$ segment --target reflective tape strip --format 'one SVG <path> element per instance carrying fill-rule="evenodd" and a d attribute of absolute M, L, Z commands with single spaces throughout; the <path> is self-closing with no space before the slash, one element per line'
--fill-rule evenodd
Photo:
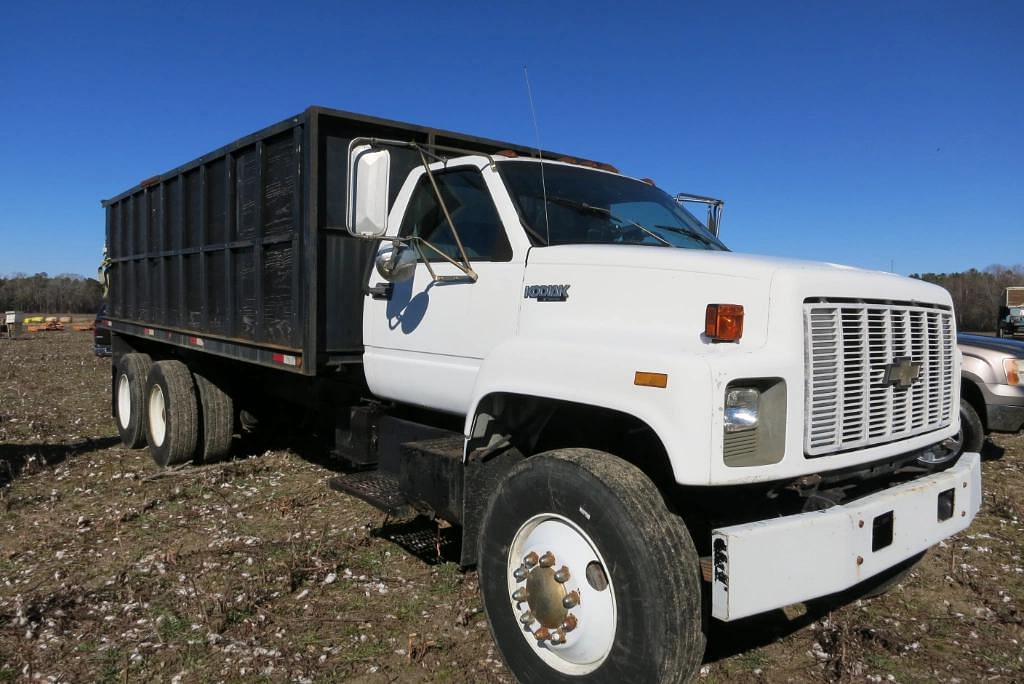
<path fill-rule="evenodd" d="M 203 339 L 198 337 L 189 337 L 189 343 L 193 345 L 203 347 L 204 343 Z"/>
<path fill-rule="evenodd" d="M 144 328 L 144 334 L 148 336 L 154 336 L 155 334 L 155 330 L 151 328 Z"/>
<path fill-rule="evenodd" d="M 277 353 L 272 354 L 272 361 L 283 364 L 296 367 L 301 366 L 301 359 L 293 355 L 288 355 Z"/>

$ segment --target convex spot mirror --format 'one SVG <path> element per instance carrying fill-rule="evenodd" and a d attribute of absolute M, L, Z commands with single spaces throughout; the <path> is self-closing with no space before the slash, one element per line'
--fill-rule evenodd
<path fill-rule="evenodd" d="M 381 248 L 376 257 L 375 266 L 378 274 L 388 282 L 395 283 L 407 280 L 413 276 L 418 260 L 418 253 L 414 248 L 398 243 L 392 243 Z"/>
<path fill-rule="evenodd" d="M 390 170 L 390 153 L 386 150 L 374 150 L 369 144 L 355 148 L 352 152 L 349 160 L 347 198 L 347 229 L 354 237 L 375 238 L 384 235 L 387 229 Z"/>

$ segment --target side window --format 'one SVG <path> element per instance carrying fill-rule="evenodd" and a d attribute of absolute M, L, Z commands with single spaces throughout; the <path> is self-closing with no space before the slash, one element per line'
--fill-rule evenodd
<path fill-rule="evenodd" d="M 435 174 L 437 184 L 470 261 L 511 261 L 511 248 L 494 204 L 478 169 L 459 169 Z M 460 256 L 454 237 L 427 176 L 423 174 L 415 188 L 401 225 L 400 236 L 417 235 L 428 241 L 452 259 L 459 260 Z M 442 259 L 426 249 L 425 256 L 432 261 Z"/>

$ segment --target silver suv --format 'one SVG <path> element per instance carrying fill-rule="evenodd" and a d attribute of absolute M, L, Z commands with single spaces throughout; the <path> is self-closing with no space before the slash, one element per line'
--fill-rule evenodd
<path fill-rule="evenodd" d="M 962 451 L 980 451 L 986 434 L 990 432 L 1018 432 L 1024 425 L 1024 341 L 967 334 L 960 334 L 956 340 L 963 355 L 961 397 Z"/>

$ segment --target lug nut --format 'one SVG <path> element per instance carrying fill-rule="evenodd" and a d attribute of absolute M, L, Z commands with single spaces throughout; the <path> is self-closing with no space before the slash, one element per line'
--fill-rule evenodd
<path fill-rule="evenodd" d="M 548 628 L 544 627 L 541 627 L 532 634 L 538 642 L 542 642 L 551 638 L 551 634 Z"/>
<path fill-rule="evenodd" d="M 519 587 L 512 595 L 512 599 L 518 603 L 521 603 L 527 601 L 528 593 L 525 587 Z"/>
<path fill-rule="evenodd" d="M 578 591 L 573 590 L 563 597 L 562 601 L 562 605 L 566 610 L 571 609 L 579 604 L 580 597 Z"/>
<path fill-rule="evenodd" d="M 527 611 L 521 614 L 519 619 L 522 624 L 527 625 L 531 624 L 534 620 L 534 617 L 531 611 Z"/>
<path fill-rule="evenodd" d="M 519 566 L 513 573 L 514 578 L 518 581 L 523 581 L 527 578 L 528 572 L 527 568 L 524 566 Z"/>
<path fill-rule="evenodd" d="M 571 614 L 568 614 L 562 624 L 560 628 L 566 632 L 570 632 L 574 630 L 577 626 L 577 620 L 575 616 Z"/>
<path fill-rule="evenodd" d="M 545 568 L 552 567 L 555 563 L 555 557 L 550 551 L 546 551 L 544 555 L 540 557 L 539 562 L 540 566 Z"/>
<path fill-rule="evenodd" d="M 532 568 L 537 564 L 539 560 L 538 556 L 535 552 L 531 551 L 525 556 L 523 561 L 524 565 L 528 568 Z"/>
<path fill-rule="evenodd" d="M 555 633 L 551 635 L 550 641 L 552 645 L 557 645 L 564 644 L 566 640 L 565 634 L 563 630 L 559 629 Z"/>
<path fill-rule="evenodd" d="M 563 565 L 559 570 L 555 572 L 554 577 L 555 580 L 560 583 L 566 583 L 570 578 L 570 573 L 568 568 Z"/>

